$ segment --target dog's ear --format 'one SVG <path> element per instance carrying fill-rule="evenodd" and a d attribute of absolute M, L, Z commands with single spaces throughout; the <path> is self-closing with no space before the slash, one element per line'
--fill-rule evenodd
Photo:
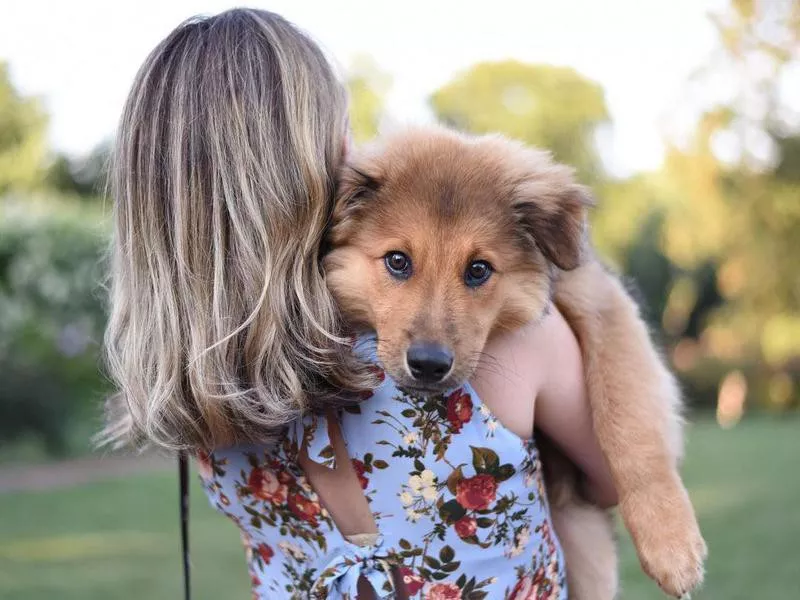
<path fill-rule="evenodd" d="M 346 241 L 352 232 L 353 228 L 357 226 L 357 217 L 363 207 L 373 199 L 381 187 L 382 181 L 378 174 L 377 165 L 363 157 L 352 156 L 338 169 L 335 197 L 323 245 L 322 255 L 326 254 L 334 247 Z"/>
<path fill-rule="evenodd" d="M 345 163 L 339 170 L 336 199 L 336 213 L 340 218 L 347 214 L 352 214 L 376 195 L 382 184 L 382 180 L 375 166 L 362 159 L 354 158 Z"/>
<path fill-rule="evenodd" d="M 538 247 L 547 259 L 561 269 L 566 271 L 574 269 L 580 265 L 583 253 L 588 241 L 586 234 L 587 230 L 587 211 L 595 203 L 587 187 L 574 183 L 567 168 L 556 164 L 550 174 L 558 175 L 552 178 L 545 174 L 540 174 L 520 182 L 516 189 L 515 197 L 512 207 L 521 234 L 526 241 Z"/>

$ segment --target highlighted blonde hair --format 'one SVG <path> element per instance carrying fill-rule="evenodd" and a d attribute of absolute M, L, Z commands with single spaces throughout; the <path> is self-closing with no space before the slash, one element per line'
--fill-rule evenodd
<path fill-rule="evenodd" d="M 110 315 L 106 336 L 107 369 L 119 391 L 108 402 L 108 422 L 100 441 L 117 445 L 148 442 L 170 449 L 210 448 L 231 443 L 268 440 L 281 427 L 305 411 L 345 399 L 372 385 L 366 366 L 356 363 L 340 328 L 338 315 L 320 267 L 320 247 L 331 213 L 336 171 L 342 158 L 346 132 L 346 94 L 319 48 L 305 35 L 275 13 L 238 8 L 209 18 L 193 19 L 178 27 L 151 53 L 137 75 L 121 118 L 112 166 L 111 185 L 115 203 Z"/>

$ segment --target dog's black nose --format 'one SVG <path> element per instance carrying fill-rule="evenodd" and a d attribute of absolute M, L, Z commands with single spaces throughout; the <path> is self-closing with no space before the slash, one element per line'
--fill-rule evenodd
<path fill-rule="evenodd" d="M 453 355 L 448 349 L 438 344 L 425 342 L 414 342 L 407 351 L 407 363 L 412 376 L 415 380 L 426 383 L 437 383 L 443 380 L 448 374 L 453 363 Z"/>

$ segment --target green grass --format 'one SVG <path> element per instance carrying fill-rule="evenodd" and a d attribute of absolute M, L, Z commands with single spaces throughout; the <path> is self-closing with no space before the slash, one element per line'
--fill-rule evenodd
<path fill-rule="evenodd" d="M 180 563 L 178 539 L 177 484 L 170 473 L 146 475 L 52 492 L 0 495 L 0 598 L 29 600 L 166 599 L 180 598 Z M 759 418 L 745 422 L 727 432 L 707 421 L 690 429 L 688 454 L 684 472 L 710 548 L 706 586 L 693 598 L 703 600 L 780 600 L 800 597 L 800 478 L 797 467 L 800 456 L 800 420 Z M 192 490 L 192 538 L 195 597 L 199 599 L 249 599 L 248 580 L 238 536 L 233 526 L 209 508 L 196 481 Z M 641 574 L 630 544 L 625 540 L 623 550 L 624 600 L 662 599 L 654 584 Z"/>
<path fill-rule="evenodd" d="M 172 473 L 159 473 L 97 483 L 52 492 L 0 494 L 0 599 L 111 600 L 180 599 L 182 590 L 179 534 L 177 478 Z M 249 583 L 238 533 L 230 522 L 210 508 L 195 477 L 192 477 L 191 534 L 194 596 L 198 599 L 249 599 Z"/>
<path fill-rule="evenodd" d="M 689 432 L 689 442 L 683 474 L 699 517 L 701 528 L 710 548 L 705 585 L 693 598 L 703 600 L 781 600 L 800 597 L 800 419 L 787 417 L 763 418 L 743 422 L 732 430 L 722 430 L 710 421 L 695 425 Z M 623 578 L 626 600 L 663 598 L 640 572 L 632 547 L 626 538 L 623 550 Z"/>

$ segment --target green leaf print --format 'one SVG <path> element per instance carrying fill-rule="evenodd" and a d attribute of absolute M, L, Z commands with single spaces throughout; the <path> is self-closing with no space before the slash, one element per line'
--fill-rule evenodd
<path fill-rule="evenodd" d="M 512 464 L 505 464 L 495 469 L 492 474 L 498 482 L 505 481 L 509 479 L 514 475 L 516 471 Z"/>
<path fill-rule="evenodd" d="M 457 500 L 453 499 L 443 504 L 439 508 L 439 515 L 442 520 L 449 524 L 454 523 L 466 515 L 466 510 L 459 504 Z"/>
<path fill-rule="evenodd" d="M 446 483 L 447 487 L 451 494 L 456 495 L 458 482 L 464 479 L 463 471 L 461 466 L 460 466 L 452 472 L 448 477 Z"/>
<path fill-rule="evenodd" d="M 474 447 L 471 446 L 473 461 L 473 466 L 477 474 L 482 474 L 487 473 L 492 474 L 499 467 L 499 459 L 496 453 L 492 450 L 488 448 Z"/>

